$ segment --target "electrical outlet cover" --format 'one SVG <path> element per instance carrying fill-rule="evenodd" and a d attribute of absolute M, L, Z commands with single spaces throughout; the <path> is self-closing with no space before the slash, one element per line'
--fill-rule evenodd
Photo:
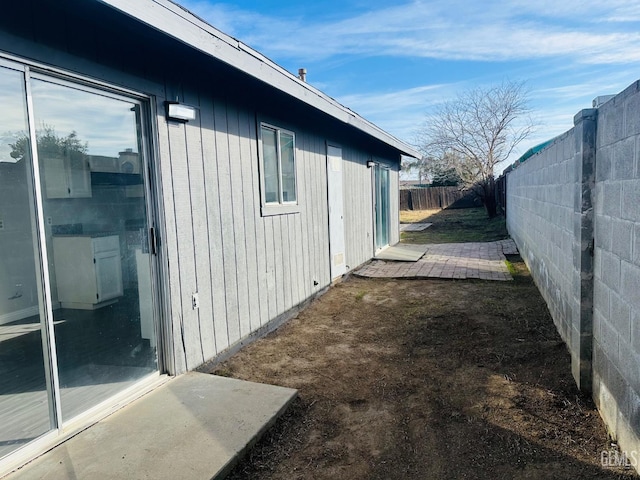
<path fill-rule="evenodd" d="M 192 307 L 194 310 L 199 308 L 199 297 L 198 293 L 194 293 L 192 296 Z"/>

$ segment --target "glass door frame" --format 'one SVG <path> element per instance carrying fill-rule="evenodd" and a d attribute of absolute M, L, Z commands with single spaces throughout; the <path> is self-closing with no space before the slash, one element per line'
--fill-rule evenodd
<path fill-rule="evenodd" d="M 374 244 L 374 253 L 377 254 L 389 245 L 390 233 L 390 182 L 389 175 L 390 167 L 380 162 L 374 161 L 372 172 L 372 177 L 373 217 L 374 232 L 373 236 Z M 386 229 L 386 235 L 387 243 L 379 247 L 380 233 L 378 229 L 378 211 L 385 214 L 386 220 L 386 225 L 382 222 Z M 387 172 L 387 177 L 386 181 L 387 185 L 386 191 L 387 197 L 386 202 L 383 202 L 382 195 L 381 175 L 383 170 Z"/>
<path fill-rule="evenodd" d="M 0 461 L 0 476 L 25 463 L 38 454 L 65 440 L 90 424 L 112 413 L 123 401 L 132 400 L 155 386 L 171 364 L 169 329 L 165 325 L 168 309 L 167 302 L 168 284 L 163 260 L 165 256 L 158 240 L 158 231 L 164 228 L 161 205 L 157 194 L 160 176 L 158 163 L 151 160 L 159 156 L 157 144 L 151 140 L 158 137 L 157 126 L 153 119 L 157 118 L 157 105 L 152 97 L 42 65 L 9 55 L 0 54 L 0 67 L 21 73 L 26 97 L 26 110 L 31 160 L 27 164 L 28 187 L 34 226 L 34 256 L 38 291 L 41 302 L 39 308 L 41 319 L 44 323 L 42 330 L 42 345 L 49 412 L 50 430 L 37 438 L 3 457 Z M 141 172 L 144 178 L 145 208 L 149 229 L 147 241 L 150 251 L 150 268 L 154 323 L 156 334 L 157 371 L 142 378 L 133 385 L 108 398 L 77 416 L 63 421 L 60 399 L 61 395 L 54 330 L 52 291 L 49 273 L 49 258 L 52 253 L 47 246 L 43 192 L 36 138 L 36 127 L 31 82 L 32 78 L 115 99 L 131 102 L 139 106 L 139 120 L 141 152 Z"/>

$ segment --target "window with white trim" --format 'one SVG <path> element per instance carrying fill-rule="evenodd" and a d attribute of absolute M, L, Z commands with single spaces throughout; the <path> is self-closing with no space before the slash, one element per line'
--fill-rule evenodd
<path fill-rule="evenodd" d="M 261 171 L 263 195 L 263 204 L 267 207 L 285 205 L 297 205 L 296 178 L 295 139 L 294 133 L 269 125 L 261 124 L 262 167 Z"/>

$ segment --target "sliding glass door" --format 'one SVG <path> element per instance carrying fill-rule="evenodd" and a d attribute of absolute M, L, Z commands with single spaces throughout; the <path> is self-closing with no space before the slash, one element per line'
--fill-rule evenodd
<path fill-rule="evenodd" d="M 44 304 L 34 200 L 24 73 L 0 65 L 0 101 L 4 113 L 0 117 L 0 342 L 0 457 L 42 435 L 54 426 L 50 413 L 51 382 L 49 376 L 49 363 L 46 338 L 46 317 Z"/>
<path fill-rule="evenodd" d="M 102 404 L 148 376 L 157 374 L 156 303 L 153 256 L 149 249 L 150 205 L 147 196 L 144 131 L 142 121 L 144 104 L 138 100 L 5 66 L 0 69 L 0 93 L 4 114 L 0 120 L 0 304 L 0 457 Z"/>
<path fill-rule="evenodd" d="M 389 244 L 389 210 L 390 206 L 389 191 L 389 170 L 377 163 L 374 168 L 374 188 L 375 210 L 375 242 L 376 250 L 383 248 Z"/>

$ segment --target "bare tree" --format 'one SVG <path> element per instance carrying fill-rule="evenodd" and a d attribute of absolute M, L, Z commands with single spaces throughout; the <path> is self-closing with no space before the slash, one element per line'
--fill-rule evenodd
<path fill-rule="evenodd" d="M 453 100 L 440 104 L 432 114 L 428 116 L 425 123 L 419 132 L 419 146 L 426 157 L 449 158 L 464 187 L 475 191 L 481 198 L 490 218 L 496 215 L 494 172 L 496 165 L 509 157 L 517 145 L 533 132 L 533 124 L 529 116 L 528 93 L 523 82 L 504 82 L 499 85 L 486 88 L 476 88 L 460 94 Z"/>

